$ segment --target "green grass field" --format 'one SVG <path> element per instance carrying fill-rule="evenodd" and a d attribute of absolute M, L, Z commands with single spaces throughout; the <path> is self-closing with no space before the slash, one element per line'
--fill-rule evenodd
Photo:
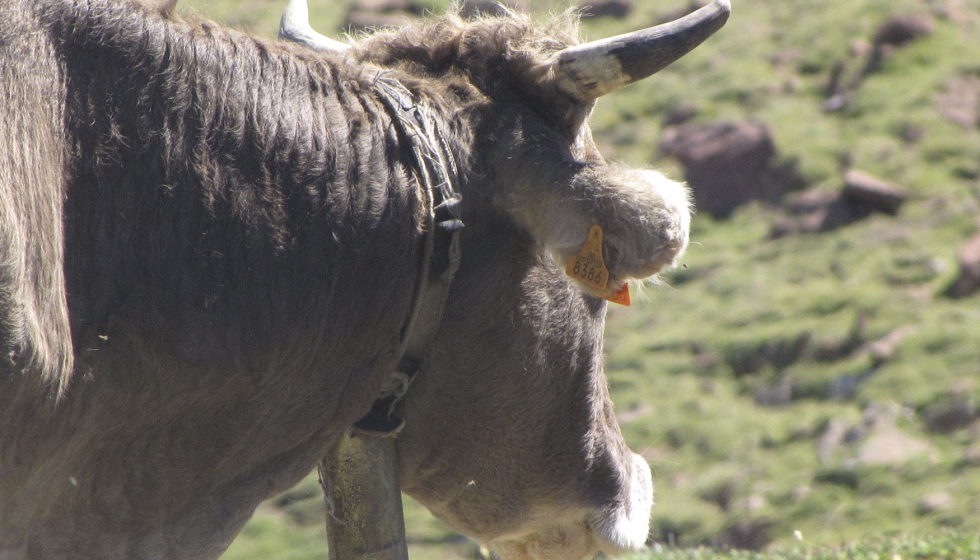
<path fill-rule="evenodd" d="M 637 560 L 843 560 L 918 560 L 971 559 L 980 557 L 980 538 L 975 534 L 947 531 L 941 531 L 925 537 L 914 537 L 872 538 L 838 547 L 797 545 L 780 547 L 765 553 L 758 553 L 733 550 L 721 551 L 704 548 L 688 549 L 666 549 L 656 546 L 647 554 L 631 557 Z"/>
<path fill-rule="evenodd" d="M 695 108 L 698 121 L 756 119 L 772 126 L 781 160 L 794 163 L 816 189 L 840 189 L 844 168 L 861 169 L 906 188 L 912 195 L 897 216 L 878 215 L 831 232 L 769 238 L 780 210 L 761 204 L 746 205 L 725 221 L 698 214 L 684 267 L 665 275 L 666 286 L 648 286 L 632 307 L 609 310 L 606 371 L 626 439 L 651 462 L 657 491 L 651 537 L 660 545 L 637 558 L 762 558 L 811 559 L 980 558 L 980 424 L 975 419 L 949 429 L 936 428 L 944 413 L 971 409 L 980 392 L 980 295 L 954 300 L 942 295 L 957 273 L 957 250 L 980 226 L 980 129 L 945 116 L 943 100 L 980 80 L 980 0 L 735 0 L 729 25 L 695 52 L 654 77 L 601 100 L 591 121 L 597 142 L 607 158 L 656 167 L 679 179 L 684 170 L 657 151 L 667 113 L 682 103 Z M 312 477 L 284 497 L 264 505 L 223 558 L 311 559 L 325 557 L 322 498 Z M 856 90 L 844 111 L 824 112 L 824 88 L 837 61 L 852 69 L 861 62 L 850 54 L 891 14 L 931 15 L 936 23 L 931 35 L 894 51 Z M 479 549 L 406 499 L 407 530 L 413 559 L 478 557 Z M 181 0 L 182 9 L 268 36 L 273 35 L 284 0 Z M 587 21 L 588 39 L 648 26 L 663 13 L 687 4 L 686 0 L 638 1 L 628 19 Z M 348 1 L 310 0 L 314 26 L 339 36 Z M 768 554 L 715 552 L 695 547 L 735 542 L 765 548 Z M 893 352 L 877 355 L 864 344 L 892 338 Z M 565 5 L 539 0 L 530 3 L 542 16 Z M 788 389 L 789 399 L 769 406 L 765 394 Z"/>

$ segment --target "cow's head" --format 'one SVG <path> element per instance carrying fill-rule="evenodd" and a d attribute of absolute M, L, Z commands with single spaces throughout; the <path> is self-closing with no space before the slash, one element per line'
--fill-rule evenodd
<path fill-rule="evenodd" d="M 675 261 L 686 247 L 690 212 L 687 190 L 656 172 L 606 164 L 594 146 L 586 119 L 598 97 L 654 73 L 696 46 L 727 21 L 730 4 L 720 0 L 672 24 L 578 46 L 572 17 L 541 30 L 521 15 L 465 22 L 450 15 L 395 31 L 378 33 L 348 45 L 318 36 L 305 22 L 305 4 L 294 0 L 285 14 L 283 35 L 356 64 L 382 68 L 433 102 L 454 134 L 449 140 L 464 166 L 462 260 L 430 358 L 398 407 L 408 423 L 397 439 L 402 488 L 450 525 L 486 543 L 505 559 L 574 558 L 641 547 L 646 540 L 653 495 L 650 471 L 645 461 L 626 447 L 613 414 L 602 366 L 603 298 L 631 279 L 649 277 Z M 565 276 L 565 262 L 581 249 L 595 224 L 604 232 L 603 251 L 610 275 L 605 287 L 585 286 Z"/>

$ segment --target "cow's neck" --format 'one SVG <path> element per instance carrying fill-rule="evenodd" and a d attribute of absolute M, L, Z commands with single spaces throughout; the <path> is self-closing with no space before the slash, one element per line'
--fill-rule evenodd
<path fill-rule="evenodd" d="M 374 89 L 391 116 L 392 122 L 407 149 L 413 153 L 415 174 L 427 193 L 426 240 L 410 316 L 404 325 L 399 346 L 400 360 L 392 374 L 392 383 L 382 391 L 369 413 L 353 425 L 357 432 L 383 437 L 398 433 L 404 425 L 402 419 L 393 413 L 394 403 L 403 396 L 409 385 L 424 365 L 442 321 L 443 313 L 461 256 L 460 233 L 463 227 L 461 203 L 463 198 L 459 192 L 460 174 L 455 155 L 449 145 L 444 125 L 427 102 L 410 91 L 396 79 L 382 76 L 375 83 Z"/>

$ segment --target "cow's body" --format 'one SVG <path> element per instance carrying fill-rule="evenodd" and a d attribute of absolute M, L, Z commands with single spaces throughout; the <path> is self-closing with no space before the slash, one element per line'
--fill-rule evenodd
<path fill-rule="evenodd" d="M 63 192 L 64 235 L 64 289 L 35 293 L 38 306 L 58 307 L 52 296 L 66 292 L 75 368 L 58 369 L 65 358 L 25 341 L 4 341 L 11 360 L 4 376 L 3 466 L 0 470 L 0 532 L 4 549 L 23 547 L 42 557 L 78 557 L 69 551 L 85 551 L 93 557 L 139 557 L 157 547 L 171 557 L 196 556 L 201 548 L 220 552 L 260 500 L 291 485 L 308 472 L 327 443 L 359 416 L 378 391 L 379 375 L 394 367 L 398 339 L 410 307 L 418 270 L 422 206 L 382 107 L 366 94 L 369 76 L 351 76 L 240 35 L 207 26 L 194 41 L 179 36 L 191 32 L 120 3 L 32 3 L 4 8 L 3 21 L 22 21 L 36 8 L 47 32 L 30 38 L 53 52 L 62 74 L 50 70 L 33 78 L 47 81 L 26 94 L 64 106 L 64 118 L 53 124 L 52 168 L 67 138 L 65 178 L 3 185 L 16 197 L 31 189 L 57 203 Z M 34 351 L 50 364 L 51 384 L 25 388 L 36 370 L 18 368 Z M 57 250 L 37 255 L 39 269 L 60 271 Z M 53 312 L 41 327 L 42 332 L 66 332 Z M 48 216 L 38 233 L 54 237 L 59 221 Z M 7 143 L 31 146 L 33 141 L 7 132 Z M 341 95 L 319 93 L 313 87 L 344 89 Z M 58 380 L 65 387 L 61 402 L 54 401 Z M 316 103 L 321 94 L 336 102 Z M 53 528 L 53 519 L 70 521 Z"/>
<path fill-rule="evenodd" d="M 568 37 L 534 36 L 528 23 L 515 20 L 471 29 L 455 19 L 427 30 L 433 44 L 415 46 L 413 34 L 368 40 L 349 56 L 319 55 L 296 46 L 271 44 L 208 24 L 184 23 L 114 0 L 12 0 L 0 6 L 0 349 L 6 357 L 0 370 L 0 558 L 202 558 L 219 556 L 260 501 L 291 486 L 310 471 L 330 443 L 369 409 L 394 370 L 422 268 L 427 209 L 411 151 L 374 86 L 380 76 L 400 81 L 428 109 L 462 167 L 463 221 L 462 260 L 428 364 L 398 406 L 408 425 L 398 440 L 403 487 L 448 522 L 513 558 L 571 557 L 643 544 L 652 494 L 648 467 L 625 447 L 613 417 L 600 364 L 604 303 L 574 286 L 550 257 L 576 251 L 592 222 L 606 227 L 609 265 L 617 280 L 645 276 L 670 263 L 687 241 L 687 204 L 682 189 L 647 173 L 606 167 L 581 123 L 592 105 L 532 95 L 507 65 L 533 70 L 534 61 L 506 54 L 516 41 L 534 39 L 536 52 L 552 52 L 567 45 Z M 422 47 L 435 54 L 424 60 L 408 51 Z"/>

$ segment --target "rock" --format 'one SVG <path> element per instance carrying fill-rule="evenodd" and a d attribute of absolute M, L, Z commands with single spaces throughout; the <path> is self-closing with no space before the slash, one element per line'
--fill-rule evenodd
<path fill-rule="evenodd" d="M 768 505 L 766 498 L 760 494 L 751 494 L 745 501 L 745 509 L 751 512 L 756 512 L 762 509 Z"/>
<path fill-rule="evenodd" d="M 860 447 L 858 451 L 857 460 L 860 464 L 872 466 L 899 466 L 916 457 L 925 456 L 934 462 L 938 460 L 938 451 L 928 442 L 911 436 L 896 428 L 886 428 L 867 438 Z"/>
<path fill-rule="evenodd" d="M 692 359 L 692 364 L 695 369 L 703 372 L 711 370 L 723 362 L 722 357 L 718 352 L 709 352 L 707 353 L 702 353 L 694 355 Z"/>
<path fill-rule="evenodd" d="M 928 15 L 919 15 L 899 16 L 895 15 L 889 18 L 878 27 L 873 40 L 874 45 L 889 45 L 895 47 L 904 46 L 918 39 L 931 34 L 935 27 L 935 21 Z"/>
<path fill-rule="evenodd" d="M 875 366 L 880 365 L 891 358 L 898 344 L 909 335 L 913 333 L 916 329 L 915 325 L 911 324 L 907 324 L 895 329 L 891 331 L 884 337 L 878 340 L 864 344 L 858 350 L 858 354 L 869 354 Z"/>
<path fill-rule="evenodd" d="M 831 231 L 866 218 L 877 212 L 894 216 L 908 197 L 905 190 L 861 171 L 851 170 L 845 174 L 843 188 L 839 191 L 805 191 L 796 195 L 787 196 L 782 208 L 790 215 L 776 220 L 770 232 L 770 237 L 775 238 L 793 234 Z"/>
<path fill-rule="evenodd" d="M 920 16 L 892 16 L 880 25 L 873 38 L 873 44 L 861 75 L 861 79 L 868 75 L 881 69 L 885 60 L 897 49 L 905 46 L 918 39 L 931 33 L 935 26 L 933 19 L 927 15 Z"/>
<path fill-rule="evenodd" d="M 900 125 L 898 132 L 899 137 L 905 142 L 909 144 L 914 144 L 919 142 L 924 136 L 927 130 L 925 126 L 907 122 Z"/>
<path fill-rule="evenodd" d="M 633 9 L 632 0 L 588 0 L 578 5 L 584 17 L 610 17 L 619 19 L 627 17 Z"/>
<path fill-rule="evenodd" d="M 928 440 L 911 436 L 898 428 L 898 418 L 914 418 L 914 412 L 895 403 L 872 403 L 864 409 L 861 422 L 855 424 L 845 419 L 837 418 L 829 420 L 817 439 L 817 454 L 824 468 L 817 476 L 817 481 L 842 485 L 856 484 L 856 477 L 861 471 L 857 466 L 901 466 L 914 458 L 924 458 L 932 462 L 939 461 L 939 452 Z"/>
<path fill-rule="evenodd" d="M 968 377 L 963 377 L 954 381 L 949 392 L 953 395 L 960 395 L 967 394 L 973 391 L 976 386 L 976 380 Z"/>
<path fill-rule="evenodd" d="M 842 193 L 842 199 L 857 206 L 863 206 L 872 211 L 895 215 L 907 198 L 907 194 L 904 190 L 864 172 L 856 170 L 851 170 L 846 173 L 844 180 L 845 184 Z"/>
<path fill-rule="evenodd" d="M 980 466 L 980 444 L 972 444 L 964 451 L 961 463 L 963 466 L 976 467 Z"/>
<path fill-rule="evenodd" d="M 851 373 L 839 375 L 832 379 L 828 385 L 826 393 L 827 398 L 840 401 L 853 399 L 856 395 L 861 386 L 873 373 L 873 369 L 869 369 L 857 375 Z"/>
<path fill-rule="evenodd" d="M 948 434 L 970 426 L 977 417 L 977 412 L 973 400 L 963 395 L 945 395 L 922 407 L 919 412 L 925 423 L 928 431 L 935 433 Z"/>
<path fill-rule="evenodd" d="M 965 0 L 940 0 L 936 2 L 930 2 L 932 12 L 937 18 L 948 20 L 958 24 L 968 23 L 975 12 L 967 5 Z"/>
<path fill-rule="evenodd" d="M 766 124 L 755 121 L 727 122 L 670 127 L 665 131 L 660 147 L 662 152 L 679 160 L 685 168 L 686 178 L 694 193 L 695 203 L 699 211 L 706 212 L 717 218 L 726 218 L 738 207 L 751 201 L 776 202 L 784 195 L 805 185 L 807 181 L 790 166 L 778 166 L 774 163 L 776 151 L 771 130 Z"/>
<path fill-rule="evenodd" d="M 681 102 L 670 109 L 665 116 L 663 120 L 663 126 L 668 127 L 682 124 L 696 117 L 699 111 L 694 105 Z"/>
<path fill-rule="evenodd" d="M 789 377 L 785 377 L 770 387 L 766 387 L 758 389 L 755 394 L 755 402 L 760 406 L 783 406 L 789 403 L 793 396 L 793 382 Z"/>
<path fill-rule="evenodd" d="M 968 430 L 968 436 L 970 439 L 970 441 L 976 442 L 980 442 L 980 421 L 972 423 Z"/>
<path fill-rule="evenodd" d="M 724 480 L 717 482 L 702 489 L 698 493 L 698 497 L 704 500 L 715 504 L 723 511 L 728 511 L 736 490 L 734 482 L 730 480 Z"/>
<path fill-rule="evenodd" d="M 952 505 L 953 500 L 951 495 L 945 492 L 935 492 L 926 495 L 917 503 L 916 512 L 920 515 L 926 515 L 940 511 L 949 509 Z"/>
<path fill-rule="evenodd" d="M 748 550 L 757 551 L 761 550 L 772 541 L 771 531 L 775 524 L 771 519 L 756 519 L 754 520 L 741 520 L 728 527 L 712 540 L 711 545 L 717 547 L 724 547 L 741 550 Z"/>
<path fill-rule="evenodd" d="M 815 189 L 798 193 L 792 193 L 786 196 L 782 207 L 789 215 L 781 218 L 776 221 L 770 231 L 770 238 L 777 238 L 800 233 L 810 233 L 834 229 L 835 225 L 843 220 L 839 215 L 843 211 L 848 211 L 842 205 L 839 191 L 827 191 Z M 849 215 L 845 219 L 852 219 Z"/>
<path fill-rule="evenodd" d="M 847 422 L 839 419 L 833 419 L 827 425 L 816 441 L 818 457 L 823 465 L 829 465 L 835 463 L 845 443 L 849 438 L 848 434 L 854 430 Z"/>
<path fill-rule="evenodd" d="M 856 38 L 849 44 L 848 53 L 850 57 L 860 58 L 865 57 L 869 55 L 873 47 L 873 45 L 863 38 Z"/>
<path fill-rule="evenodd" d="M 794 503 L 798 503 L 808 496 L 812 493 L 810 486 L 806 485 L 800 485 L 792 489 L 790 496 Z"/>
<path fill-rule="evenodd" d="M 814 482 L 833 485 L 840 486 L 854 490 L 859 486 L 860 480 L 859 473 L 852 468 L 844 468 L 836 467 L 821 470 L 814 474 Z"/>
<path fill-rule="evenodd" d="M 978 111 L 980 107 L 980 77 L 970 74 L 952 79 L 945 87 L 944 90 L 935 96 L 938 113 L 948 120 L 970 130 L 976 128 L 980 122 L 980 115 Z"/>
<path fill-rule="evenodd" d="M 962 247 L 959 257 L 959 274 L 956 280 L 947 291 L 946 295 L 953 298 L 961 298 L 969 295 L 976 291 L 980 286 L 980 233 L 971 239 Z"/>
<path fill-rule="evenodd" d="M 770 232 L 770 237 L 777 238 L 793 234 L 823 232 L 837 229 L 866 218 L 873 214 L 866 206 L 851 204 L 843 199 L 840 192 L 833 194 L 825 205 L 811 212 L 797 216 L 784 217 L 776 221 Z"/>
<path fill-rule="evenodd" d="M 822 105 L 822 109 L 826 112 L 830 113 L 842 111 L 848 107 L 853 97 L 850 91 L 841 93 L 835 94 L 827 99 Z"/>
<path fill-rule="evenodd" d="M 914 412 L 903 408 L 898 404 L 893 402 L 891 403 L 870 403 L 862 412 L 862 426 L 866 433 L 894 428 L 900 415 L 908 417 L 909 414 L 914 415 Z"/>
<path fill-rule="evenodd" d="M 819 231 L 819 218 L 809 221 L 787 217 L 783 217 L 778 219 L 772 226 L 769 233 L 770 239 L 776 239 L 801 233 Z"/>

